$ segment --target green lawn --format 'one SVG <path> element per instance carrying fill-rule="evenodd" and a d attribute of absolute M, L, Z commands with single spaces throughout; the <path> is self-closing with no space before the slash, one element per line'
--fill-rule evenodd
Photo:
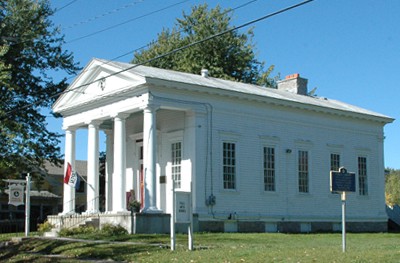
<path fill-rule="evenodd" d="M 24 239 L 19 243 L 13 243 L 4 248 L 0 248 L 0 262 L 22 262 L 26 261 L 37 262 L 79 262 L 85 259 L 110 259 L 115 261 L 138 262 L 274 262 L 400 262 L 400 234 L 381 233 L 377 234 L 347 234 L 347 253 L 342 252 L 341 234 L 261 234 L 195 233 L 194 238 L 195 251 L 187 251 L 187 235 L 177 235 L 177 251 L 171 251 L 169 247 L 169 235 L 128 235 L 116 237 L 101 238 L 104 243 L 98 243 L 90 241 L 73 241 L 33 238 Z M 90 235 L 85 237 L 93 239 Z M 0 238 L 4 240 L 8 238 Z"/>

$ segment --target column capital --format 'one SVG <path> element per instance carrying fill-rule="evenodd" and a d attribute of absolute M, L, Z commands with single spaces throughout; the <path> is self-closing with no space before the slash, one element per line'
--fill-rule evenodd
<path fill-rule="evenodd" d="M 85 124 L 88 125 L 93 125 L 98 127 L 103 121 L 99 120 L 89 120 L 85 121 Z"/>
<path fill-rule="evenodd" d="M 66 132 L 75 132 L 77 129 L 77 127 L 71 126 L 63 126 L 62 129 Z"/>
<path fill-rule="evenodd" d="M 124 119 L 128 118 L 130 115 L 129 113 L 120 112 L 118 113 L 114 113 L 109 116 L 113 118 L 116 119 L 114 118 Z"/>
<path fill-rule="evenodd" d="M 141 110 L 149 112 L 156 111 L 160 108 L 160 105 L 152 103 L 149 103 L 140 107 Z"/>

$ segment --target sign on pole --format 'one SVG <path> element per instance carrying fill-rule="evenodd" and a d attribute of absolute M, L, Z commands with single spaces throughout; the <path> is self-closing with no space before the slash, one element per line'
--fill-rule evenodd
<path fill-rule="evenodd" d="M 9 200 L 8 204 L 10 204 L 16 206 L 23 205 L 24 203 L 24 193 L 25 183 L 26 185 L 26 192 L 25 215 L 25 236 L 29 236 L 30 228 L 30 193 L 31 177 L 29 172 L 26 177 L 26 181 L 24 180 L 19 180 L 7 179 L 3 181 L 10 183 L 9 184 Z"/>
<path fill-rule="evenodd" d="M 175 222 L 178 223 L 189 223 L 191 222 L 190 215 L 190 192 L 181 192 L 175 191 L 176 197 L 176 202 L 175 200 L 176 206 L 176 215 Z"/>
<path fill-rule="evenodd" d="M 339 171 L 331 171 L 330 176 L 330 187 L 332 192 L 355 192 L 355 173 L 349 173 L 344 167 L 340 167 Z"/>
<path fill-rule="evenodd" d="M 192 185 L 189 192 L 179 191 L 175 191 L 174 185 L 176 184 L 172 179 L 172 203 L 171 224 L 171 250 L 175 250 L 175 223 L 183 223 L 188 224 L 188 249 L 193 251 L 193 222 L 192 201 Z"/>
<path fill-rule="evenodd" d="M 342 210 L 342 249 L 344 253 L 346 250 L 346 192 L 355 192 L 355 173 L 349 173 L 344 167 L 340 167 L 338 171 L 330 171 L 330 188 L 331 192 L 341 192 Z"/>
<path fill-rule="evenodd" d="M 23 205 L 24 203 L 24 186 L 20 184 L 10 184 L 9 187 L 9 200 L 8 204 L 10 204 L 16 206 Z"/>

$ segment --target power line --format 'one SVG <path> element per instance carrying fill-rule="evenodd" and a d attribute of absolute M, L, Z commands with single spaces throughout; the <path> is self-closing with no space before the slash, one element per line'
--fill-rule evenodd
<path fill-rule="evenodd" d="M 122 73 L 130 70 L 139 66 L 144 65 L 153 61 L 163 58 L 191 47 L 205 42 L 223 35 L 237 30 L 258 22 L 269 18 L 293 9 L 314 1 L 315 0 L 308 0 L 302 2 L 280 10 L 248 22 L 241 25 L 221 32 L 213 35 L 191 43 L 158 56 L 148 60 L 131 66 L 127 68 L 113 73 L 101 79 L 105 79 Z M 61 92 L 55 95 L 51 96 L 52 97 L 60 95 L 66 92 L 72 91 L 79 88 L 90 85 L 97 82 L 99 80 L 95 80 L 90 82 L 83 85 L 78 86 L 68 91 Z"/>
<path fill-rule="evenodd" d="M 110 59 L 110 61 L 105 62 L 102 64 L 101 65 L 109 64 L 110 62 L 134 53 L 143 49 L 148 48 L 156 42 L 150 41 L 150 43 L 134 49 L 117 56 Z M 228 9 L 223 13 L 221 14 L 225 14 L 239 9 L 258 1 L 259 0 L 251 0 L 234 8 L 230 8 Z M 65 79 L 68 80 L 74 78 L 77 74 L 73 74 L 73 75 Z M 177 32 L 175 32 L 171 35 L 179 34 L 183 32 L 185 30 L 181 30 Z M 80 72 L 82 73 L 90 71 L 91 70 L 87 70 Z"/>
<path fill-rule="evenodd" d="M 83 25 L 105 17 L 112 14 L 116 13 L 120 11 L 131 7 L 137 5 L 135 4 L 141 3 L 144 1 L 142 0 L 138 0 L 140 1 L 135 1 L 132 3 L 127 4 L 123 6 L 104 13 L 100 15 L 95 16 L 86 20 L 79 22 L 67 27 L 62 28 L 64 29 L 70 29 L 74 27 Z"/>
<path fill-rule="evenodd" d="M 106 79 L 120 74 L 135 68 L 146 64 L 159 59 L 163 58 L 191 47 L 205 42 L 223 35 L 237 30 L 246 27 L 250 25 L 272 17 L 288 11 L 299 7 L 314 1 L 315 0 L 307 0 L 288 7 L 250 21 L 241 25 L 232 28 L 210 36 L 175 49 L 169 52 L 165 53 L 153 58 L 143 62 L 136 64 L 132 65 L 132 66 L 113 73 L 109 75 L 101 78 Z M 73 89 L 67 90 L 53 94 L 46 99 L 53 98 L 59 96 L 68 92 L 72 92 L 82 87 L 90 85 L 100 80 L 95 80 L 78 86 Z M 11 110 L 5 113 L 5 115 L 9 115 L 18 110 L 22 110 L 32 105 L 33 104 L 29 104 L 23 106 L 18 109 Z"/>
<path fill-rule="evenodd" d="M 130 19 L 125 21 L 108 27 L 94 32 L 77 38 L 71 40 L 66 42 L 66 44 L 67 44 L 81 40 L 106 31 L 113 29 L 126 24 L 145 17 L 149 16 L 154 14 L 171 8 L 186 2 L 191 1 L 189 0 L 185 0 L 180 2 L 179 2 L 160 9 L 156 10 L 140 16 Z"/>
<path fill-rule="evenodd" d="M 77 1 L 79 0 L 74 0 L 70 2 L 60 8 L 56 9 L 53 14 L 57 13 L 58 12 L 72 4 L 76 2 Z"/>

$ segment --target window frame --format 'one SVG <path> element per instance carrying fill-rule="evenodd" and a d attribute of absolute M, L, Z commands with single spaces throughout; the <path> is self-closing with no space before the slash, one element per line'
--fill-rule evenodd
<path fill-rule="evenodd" d="M 358 185 L 358 194 L 361 196 L 368 196 L 369 192 L 368 191 L 368 160 L 367 156 L 362 155 L 358 155 L 357 158 L 357 165 Z M 361 164 L 360 159 L 364 160 L 363 164 L 362 162 Z"/>
<path fill-rule="evenodd" d="M 310 192 L 310 151 L 305 149 L 298 149 L 297 154 L 297 178 L 298 192 L 301 194 L 309 194 Z M 302 153 L 306 153 L 306 160 L 305 165 L 304 165 Z M 305 185 L 303 185 L 303 181 L 307 181 Z M 303 178 L 304 176 L 305 174 L 305 178 Z"/>
<path fill-rule="evenodd" d="M 263 187 L 263 191 L 266 192 L 276 192 L 277 184 L 276 185 L 277 164 L 276 155 L 277 151 L 275 146 L 269 145 L 264 145 L 262 148 L 262 155 Z M 269 154 L 270 154 L 268 150 L 272 150 L 272 160 L 272 165 L 268 165 L 267 163 L 271 158 L 268 158 Z M 267 179 L 271 179 L 272 182 L 268 182 L 270 181 Z M 272 174 L 272 180 L 271 177 L 271 172 Z"/>
<path fill-rule="evenodd" d="M 330 155 L 330 171 L 339 171 L 339 169 L 341 166 L 341 154 L 336 152 L 331 152 Z M 333 156 L 337 156 L 338 158 L 338 160 L 333 160 L 332 158 Z M 332 162 L 337 162 L 336 164 Z"/>
<path fill-rule="evenodd" d="M 237 141 L 223 140 L 222 143 L 222 157 L 221 161 L 222 165 L 222 188 L 223 190 L 232 191 L 236 191 L 237 189 L 237 174 L 238 169 L 237 164 Z M 225 145 L 229 145 L 228 144 L 232 146 L 233 145 L 234 146 L 233 153 L 233 165 L 232 162 L 232 156 L 225 156 L 226 151 L 225 149 Z M 226 170 L 228 170 L 230 174 L 227 174 L 227 176 L 233 177 L 233 179 L 229 177 L 226 181 Z M 228 165 L 224 162 L 229 161 Z M 229 150 L 232 152 L 232 149 L 226 149 Z M 234 187 L 229 187 L 232 185 Z M 227 158 L 229 157 L 230 159 Z M 232 171 L 233 168 L 233 173 Z"/>
<path fill-rule="evenodd" d="M 170 144 L 170 148 L 171 160 L 170 158 L 171 164 L 171 168 L 170 173 L 171 171 L 171 176 L 174 180 L 175 185 L 175 189 L 181 189 L 182 187 L 182 167 L 183 147 L 182 149 L 183 144 L 181 140 L 176 140 L 178 141 L 171 141 Z M 179 143 L 179 150 L 178 148 L 174 148 L 174 145 L 178 145 Z M 179 152 L 179 156 L 176 155 L 177 152 Z"/>

